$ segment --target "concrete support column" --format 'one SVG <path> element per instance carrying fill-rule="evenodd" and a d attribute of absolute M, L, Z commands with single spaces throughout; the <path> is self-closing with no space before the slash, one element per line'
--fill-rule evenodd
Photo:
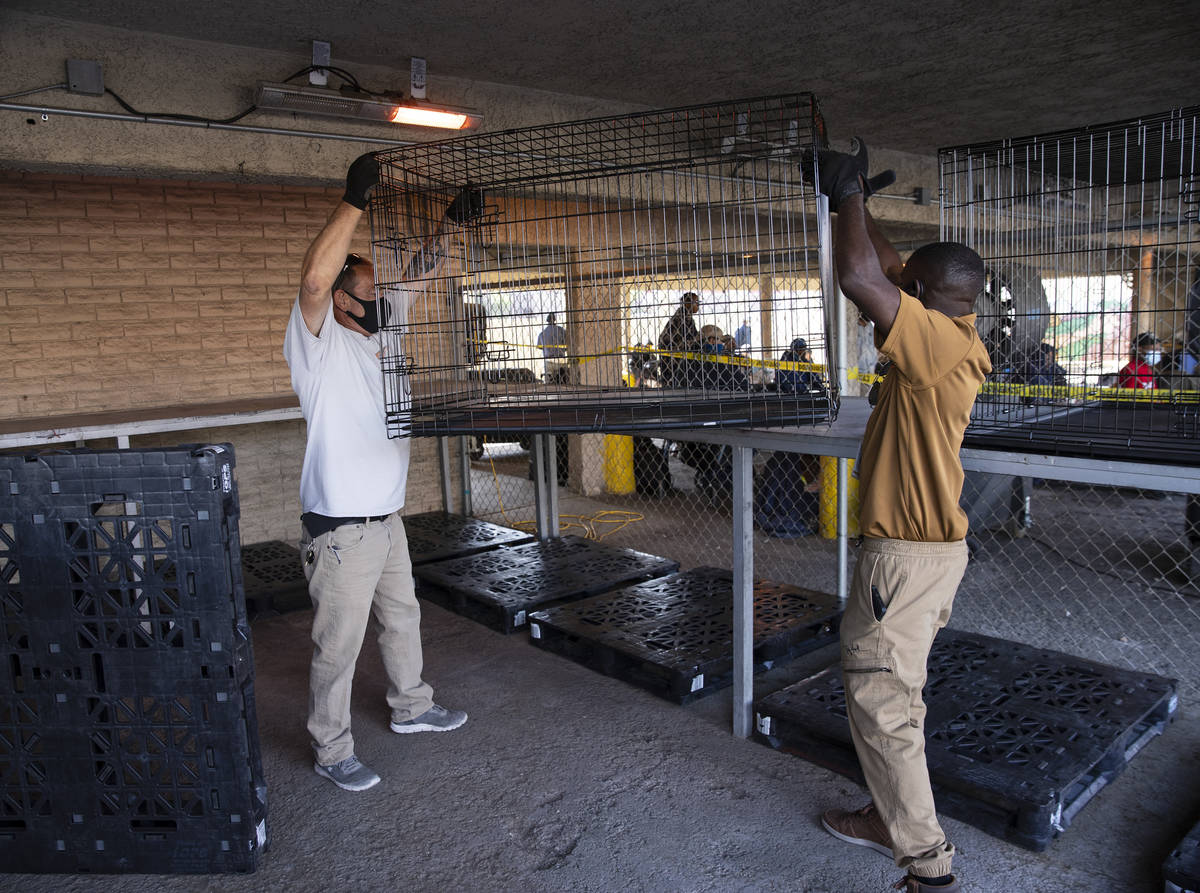
<path fill-rule="evenodd" d="M 453 512 L 455 507 L 452 486 L 452 475 L 449 445 L 449 437 L 437 437 L 439 472 L 442 490 L 442 503 L 443 511 L 449 513 Z"/>
<path fill-rule="evenodd" d="M 622 372 L 624 360 L 621 350 L 624 331 L 620 288 L 618 284 L 607 279 L 596 281 L 596 272 L 585 265 L 572 264 L 568 267 L 567 286 L 567 338 L 572 365 L 571 382 L 591 389 L 623 387 Z M 604 492 L 603 435 L 572 436 L 569 446 L 569 478 L 571 485 L 587 496 Z"/>
<path fill-rule="evenodd" d="M 605 479 L 603 461 L 604 434 L 585 434 L 570 436 L 568 449 L 570 474 L 569 480 L 572 487 L 585 495 L 592 496 L 602 494 L 605 488 Z"/>
<path fill-rule="evenodd" d="M 760 344 L 763 359 L 776 357 L 782 348 L 774 343 L 773 323 L 774 279 L 772 275 L 760 275 L 758 283 L 759 291 L 761 339 Z"/>
<path fill-rule="evenodd" d="M 1147 245 L 1141 245 L 1138 266 L 1133 279 L 1133 288 L 1130 342 L 1141 332 L 1156 332 L 1156 295 L 1154 285 L 1155 259 L 1154 247 Z"/>

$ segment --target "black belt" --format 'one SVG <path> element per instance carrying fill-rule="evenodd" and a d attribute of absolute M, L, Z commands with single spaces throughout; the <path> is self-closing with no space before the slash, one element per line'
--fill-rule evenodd
<path fill-rule="evenodd" d="M 314 539 L 343 525 L 360 524 L 384 520 L 391 515 L 344 517 L 332 517 L 313 512 L 306 512 L 301 515 L 302 522 L 309 535 Z"/>

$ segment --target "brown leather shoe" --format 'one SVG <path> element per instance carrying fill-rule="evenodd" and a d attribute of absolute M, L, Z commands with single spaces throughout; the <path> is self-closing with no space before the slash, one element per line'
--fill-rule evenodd
<path fill-rule="evenodd" d="M 832 835 L 845 842 L 870 848 L 889 858 L 893 858 L 890 835 L 872 802 L 864 807 L 856 811 L 850 811 L 835 809 L 825 812 L 821 817 L 822 826 Z"/>
<path fill-rule="evenodd" d="M 951 883 L 937 886 L 925 883 L 922 878 L 912 875 L 908 875 L 897 883 L 893 889 L 910 893 L 961 893 L 961 888 L 956 878 L 952 876 Z"/>

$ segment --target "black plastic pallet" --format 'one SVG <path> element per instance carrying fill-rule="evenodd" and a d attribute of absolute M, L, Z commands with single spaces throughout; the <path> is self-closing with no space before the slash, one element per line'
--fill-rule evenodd
<path fill-rule="evenodd" d="M 194 872 L 253 871 L 266 842 L 266 793 L 257 734 L 250 632 L 245 611 L 233 449 L 225 445 L 112 451 L 74 450 L 0 459 L 0 594 L 0 872 Z"/>
<path fill-rule="evenodd" d="M 284 542 L 276 540 L 242 546 L 241 559 L 247 610 L 250 615 L 271 611 L 279 613 L 310 609 L 312 605 L 298 549 Z"/>
<path fill-rule="evenodd" d="M 1165 893 L 1200 893 L 1200 822 L 1192 828 L 1164 862 L 1163 871 Z"/>
<path fill-rule="evenodd" d="M 475 554 L 506 545 L 517 545 L 531 542 L 536 538 L 530 533 L 466 516 L 438 511 L 403 516 L 410 556 L 414 566 Z"/>
<path fill-rule="evenodd" d="M 727 569 L 703 567 L 530 614 L 531 640 L 534 644 L 681 704 L 720 689 L 733 681 L 733 577 Z M 770 581 L 754 582 L 754 664 L 758 672 L 834 641 L 841 615 L 836 596 Z"/>
<path fill-rule="evenodd" d="M 413 569 L 421 585 L 417 595 L 507 634 L 526 625 L 528 612 L 554 604 L 596 595 L 627 584 L 653 579 L 679 570 L 677 561 L 574 536 L 564 537 L 499 548 L 473 555 L 425 564 Z"/>
<path fill-rule="evenodd" d="M 1170 721 L 1176 706 L 1176 680 L 1124 670 L 1060 653 L 984 636 L 943 629 L 931 650 L 924 696 L 928 711 L 925 721 L 926 755 L 939 811 L 1026 848 L 1041 851 L 1070 824 L 1076 814 Z M 861 771 L 850 738 L 840 666 L 835 665 L 757 702 L 757 735 L 767 743 L 862 781 Z"/>

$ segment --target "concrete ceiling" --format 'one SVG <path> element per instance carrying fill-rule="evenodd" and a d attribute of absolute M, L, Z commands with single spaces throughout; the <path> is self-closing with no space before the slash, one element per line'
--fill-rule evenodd
<path fill-rule="evenodd" d="M 331 41 L 335 65 L 380 64 L 406 69 L 411 55 L 427 58 L 432 97 L 438 76 L 453 76 L 663 107 L 808 89 L 820 99 L 834 141 L 859 133 L 876 145 L 925 154 L 942 147 L 1118 120 L 1200 102 L 1200 6 L 1193 0 L 1148 0 L 1137 5 L 1120 0 L 1059 0 L 1005 4 L 936 0 L 913 5 L 837 0 L 744 0 L 740 2 L 668 0 L 456 0 L 399 4 L 346 0 L 301 4 L 284 0 L 163 0 L 4 0 L 8 7 L 47 16 L 309 56 L 313 38 Z M 397 85 L 367 84 L 376 90 Z"/>

